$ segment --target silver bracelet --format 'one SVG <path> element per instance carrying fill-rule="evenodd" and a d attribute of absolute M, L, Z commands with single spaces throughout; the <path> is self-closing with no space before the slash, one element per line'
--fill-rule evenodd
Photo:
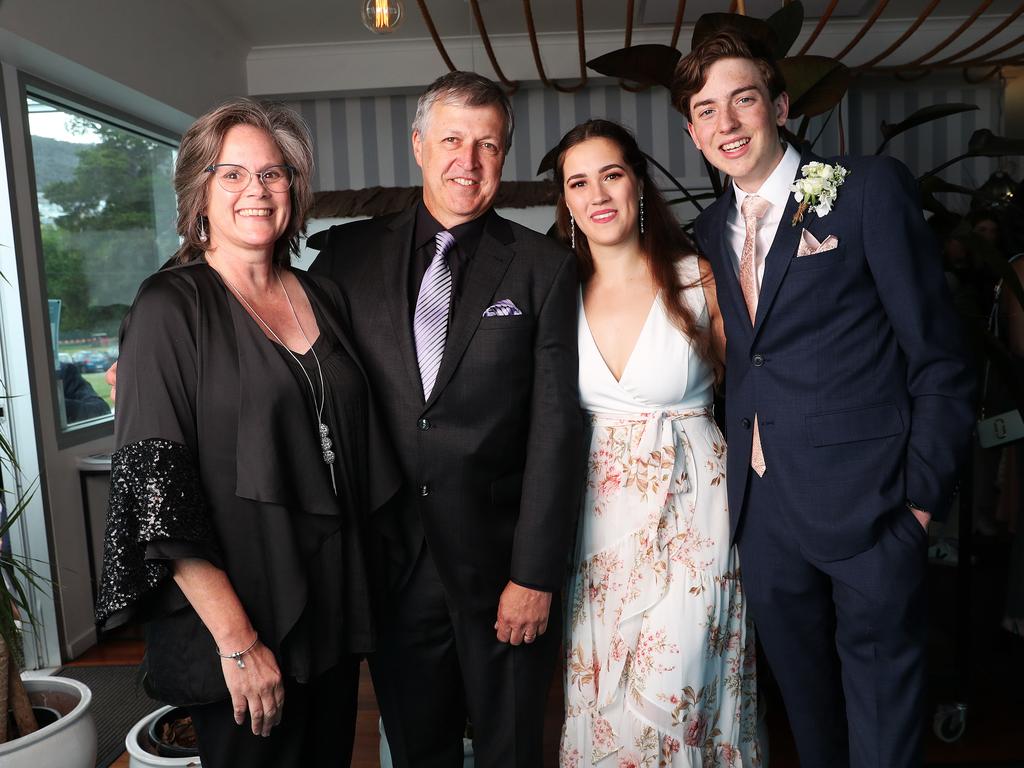
<path fill-rule="evenodd" d="M 227 654 L 221 654 L 218 648 L 216 651 L 218 656 L 223 659 L 233 659 L 239 669 L 245 669 L 245 663 L 242 657 L 251 651 L 259 640 L 258 635 L 246 649 Z"/>

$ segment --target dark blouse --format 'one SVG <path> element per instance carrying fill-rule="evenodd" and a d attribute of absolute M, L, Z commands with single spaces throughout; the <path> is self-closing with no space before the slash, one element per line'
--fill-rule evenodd
<path fill-rule="evenodd" d="M 211 268 L 202 262 L 163 270 L 144 282 L 122 328 L 118 397 L 104 564 L 96 617 L 110 628 L 132 617 L 147 621 L 146 689 L 157 698 L 179 706 L 214 701 L 227 695 L 214 641 L 171 577 L 170 559 L 189 556 L 205 558 L 224 570 L 263 642 L 274 652 L 285 675 L 304 681 L 331 668 L 347 653 L 370 650 L 373 641 L 359 529 L 367 513 L 390 497 L 398 486 L 397 473 L 376 421 L 365 378 L 339 323 L 341 295 L 330 282 L 295 272 L 314 309 L 322 335 L 315 341 L 329 389 L 324 413 L 335 445 L 337 496 L 322 457 L 308 386 L 290 356 L 268 339 Z"/>
<path fill-rule="evenodd" d="M 274 344 L 282 359 L 292 370 L 299 395 L 308 403 L 309 419 L 295 429 L 308 429 L 314 439 L 320 438 L 310 383 L 320 400 L 320 374 L 322 370 L 326 393 L 322 415 L 335 454 L 333 481 L 337 494 L 342 536 L 329 564 L 332 572 L 313 577 L 317 589 L 305 611 L 286 639 L 293 672 L 308 658 L 312 667 L 325 669 L 337 661 L 336 647 L 351 653 L 365 653 L 373 650 L 373 632 L 369 594 L 358 511 L 365 506 L 368 389 L 361 371 L 327 326 L 320 314 L 316 312 L 320 335 L 313 344 L 313 352 L 291 355 L 284 347 Z M 330 477 L 330 468 L 322 462 L 308 470 L 324 472 Z M 337 611 L 339 620 L 325 622 L 324 613 Z M 296 361 L 306 369 L 306 376 L 300 371 Z"/>

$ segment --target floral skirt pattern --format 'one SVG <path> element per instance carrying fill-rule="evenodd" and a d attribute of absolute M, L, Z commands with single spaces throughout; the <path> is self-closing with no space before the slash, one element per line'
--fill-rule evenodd
<path fill-rule="evenodd" d="M 593 414 L 586 490 L 574 571 L 567 593 L 565 680 L 566 712 L 560 751 L 561 768 L 701 768 L 761 765 L 756 722 L 755 660 L 752 630 L 748 627 L 736 550 L 729 546 L 729 520 L 725 480 L 725 442 L 707 409 L 687 412 L 663 411 L 628 417 Z"/>

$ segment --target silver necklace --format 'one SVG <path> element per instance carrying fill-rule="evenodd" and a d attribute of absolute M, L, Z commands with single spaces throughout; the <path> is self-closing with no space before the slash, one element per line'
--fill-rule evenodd
<path fill-rule="evenodd" d="M 329 435 L 329 430 L 322 417 L 326 398 L 326 390 L 322 370 L 318 356 L 303 329 L 287 290 L 282 281 L 279 270 L 275 268 L 274 273 L 283 292 L 294 319 L 306 344 L 316 363 L 319 379 L 321 396 L 318 404 L 315 387 L 305 367 L 294 353 L 280 338 L 274 330 L 256 311 L 236 286 L 222 274 L 220 276 L 238 297 L 251 314 L 267 329 L 274 339 L 292 358 L 303 374 L 309 386 L 315 408 L 319 439 L 324 463 L 328 466 L 335 495 L 337 491 L 334 470 L 336 455 L 332 449 L 333 445 Z"/>

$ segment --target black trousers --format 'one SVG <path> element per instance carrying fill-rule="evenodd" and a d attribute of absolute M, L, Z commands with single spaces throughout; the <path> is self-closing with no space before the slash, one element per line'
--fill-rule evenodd
<path fill-rule="evenodd" d="M 872 548 L 846 559 L 822 563 L 806 556 L 797 544 L 785 510 L 781 509 L 770 484 L 771 467 L 763 479 L 752 473 L 737 541 L 743 570 L 744 592 L 768 663 L 779 684 L 796 742 L 802 768 L 907 768 L 921 765 L 927 609 L 925 589 L 927 534 L 907 508 L 891 510 Z"/>
<path fill-rule="evenodd" d="M 547 632 L 533 643 L 514 646 L 497 641 L 495 627 L 496 611 L 483 614 L 463 614 L 448 604 L 431 556 L 424 545 L 410 578 L 390 601 L 380 627 L 378 649 L 369 659 L 374 686 L 395 768 L 461 768 L 463 761 L 462 739 L 468 715 L 473 727 L 474 762 L 477 768 L 537 768 L 542 765 L 544 705 L 557 659 L 561 633 L 558 595 L 554 596 Z"/>
<path fill-rule="evenodd" d="M 266 738 L 253 735 L 248 714 L 243 725 L 235 725 L 230 699 L 188 708 L 193 720 L 199 743 L 200 758 L 204 768 L 272 768 L 316 766 L 346 768 L 351 764 L 357 703 L 360 658 L 354 657 L 306 684 L 286 680 L 283 719 Z"/>

